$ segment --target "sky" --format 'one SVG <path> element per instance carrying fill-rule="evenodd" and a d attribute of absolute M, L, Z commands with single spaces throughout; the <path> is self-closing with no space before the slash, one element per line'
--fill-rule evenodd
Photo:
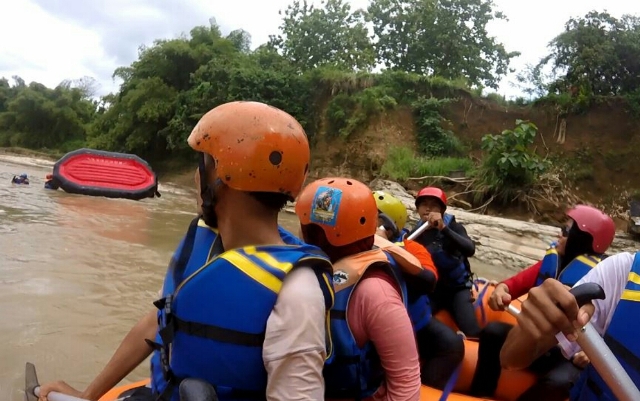
<path fill-rule="evenodd" d="M 0 77 L 20 76 L 28 83 L 34 80 L 53 88 L 65 79 L 77 79 L 88 75 L 98 80 L 97 96 L 117 91 L 120 83 L 111 77 L 115 68 L 128 65 L 136 60 L 139 45 L 149 45 L 157 38 L 174 38 L 198 25 L 208 25 L 209 17 L 214 17 L 224 33 L 241 28 L 251 33 L 253 49 L 267 41 L 269 34 L 277 34 L 281 19 L 278 12 L 285 9 L 292 0 L 15 0 L 4 2 L 0 8 L 3 17 L 0 26 Z M 537 0 L 533 2 L 518 0 L 494 0 L 497 9 L 505 13 L 510 21 L 490 23 L 489 33 L 503 43 L 508 51 L 521 51 L 521 56 L 513 60 L 511 66 L 519 71 L 528 63 L 535 63 L 548 52 L 547 44 L 564 29 L 564 23 L 571 17 L 584 16 L 589 10 L 606 11 L 619 18 L 622 14 L 640 14 L 640 3 L 627 0 Z M 523 95 L 515 85 L 515 73 L 503 79 L 497 92 L 510 98 Z M 349 0 L 353 8 L 365 8 L 370 0 Z M 318 5 L 320 0 L 310 0 Z"/>

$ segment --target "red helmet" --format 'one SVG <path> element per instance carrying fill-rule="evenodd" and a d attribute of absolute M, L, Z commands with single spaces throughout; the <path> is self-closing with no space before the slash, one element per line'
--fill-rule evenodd
<path fill-rule="evenodd" d="M 616 229 L 612 218 L 600 210 L 590 206 L 584 205 L 578 205 L 566 211 L 567 216 L 574 220 L 580 230 L 589 234 L 593 237 L 592 248 L 594 252 L 601 254 L 607 250 L 613 241 Z"/>
<path fill-rule="evenodd" d="M 441 202 L 443 209 L 443 213 L 446 208 L 447 204 L 447 197 L 444 191 L 439 188 L 435 187 L 426 187 L 421 189 L 418 194 L 416 198 L 415 204 L 417 208 L 422 198 L 427 197 L 433 197 L 437 199 Z"/>

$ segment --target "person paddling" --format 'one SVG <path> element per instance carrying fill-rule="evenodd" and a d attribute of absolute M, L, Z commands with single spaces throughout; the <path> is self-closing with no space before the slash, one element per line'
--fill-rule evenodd
<path fill-rule="evenodd" d="M 439 279 L 434 293 L 430 296 L 434 313 L 442 309 L 449 311 L 460 330 L 468 337 L 478 337 L 480 330 L 473 305 L 472 292 L 471 273 L 468 258 L 473 256 L 475 252 L 475 244 L 468 236 L 464 226 L 456 221 L 453 215 L 446 213 L 447 203 L 447 197 L 442 189 L 434 187 L 426 187 L 419 191 L 415 203 L 420 219 L 419 224 L 412 230 L 411 234 L 424 224 L 429 224 L 429 228 L 414 240 L 426 247 L 431 254 L 439 272 Z"/>
<path fill-rule="evenodd" d="M 562 227 L 557 241 L 551 244 L 543 259 L 512 277 L 496 285 L 489 301 L 489 307 L 494 310 L 503 310 L 512 300 L 520 297 L 550 278 L 557 279 L 565 285 L 571 287 L 595 267 L 603 258 L 615 235 L 615 226 L 612 218 L 600 210 L 586 205 L 578 205 L 566 211 L 567 221 Z M 589 362 L 583 352 L 578 352 L 567 359 L 563 357 L 559 348 L 553 348 L 531 366 L 531 370 L 540 375 L 539 381 L 520 396 L 517 401 L 534 401 L 543 398 L 547 401 L 564 401 L 569 395 L 569 390 L 576 381 L 581 371 Z M 476 371 L 472 385 L 472 395 L 481 396 L 492 396 L 495 390 L 501 373 L 499 358 L 500 350 L 513 326 L 499 322 L 491 322 L 481 331 Z"/>
<path fill-rule="evenodd" d="M 517 318 L 519 324 L 511 330 L 503 347 L 500 356 L 502 366 L 507 369 L 524 369 L 554 346 L 559 345 L 564 356 L 568 358 L 580 351 L 580 346 L 574 341 L 583 334 L 579 330 L 590 321 L 596 332 L 602 337 L 612 353 L 629 376 L 636 387 L 640 387 L 640 371 L 637 364 L 640 359 L 640 347 L 636 337 L 640 332 L 640 302 L 640 289 L 638 277 L 640 277 L 640 252 L 623 252 L 604 259 L 573 286 L 574 288 L 586 283 L 596 283 L 604 290 L 605 298 L 595 300 L 579 308 L 576 299 L 561 281 L 554 279 L 547 279 L 538 287 L 531 289 Z M 617 399 L 613 391 L 590 363 L 581 373 L 579 379 L 570 391 L 569 401 L 613 401 Z"/>
<path fill-rule="evenodd" d="M 310 152 L 306 134 L 298 122 L 286 112 L 260 102 L 231 102 L 216 107 L 202 117 L 188 138 L 189 145 L 200 154 L 200 186 L 202 217 L 194 220 L 175 254 L 164 281 L 162 298 L 155 302 L 156 311 L 148 314 L 130 331 L 106 367 L 83 393 L 62 382 L 54 382 L 41 386 L 41 401 L 51 390 L 95 400 L 112 388 L 153 352 L 151 367 L 151 391 L 138 397 L 144 400 L 178 400 L 181 379 L 187 377 L 202 380 L 213 385 L 220 400 L 290 400 L 295 399 L 318 400 L 324 397 L 323 369 L 325 358 L 332 353 L 326 324 L 334 296 L 331 281 L 331 262 L 321 250 L 309 245 L 286 245 L 278 229 L 278 211 L 298 194 L 309 171 Z"/>

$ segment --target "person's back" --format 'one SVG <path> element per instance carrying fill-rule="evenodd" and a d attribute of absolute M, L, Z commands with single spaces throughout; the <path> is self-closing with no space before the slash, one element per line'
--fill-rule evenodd
<path fill-rule="evenodd" d="M 308 185 L 303 191 L 296 204 L 296 212 L 300 220 L 304 240 L 319 247 L 328 254 L 334 264 L 333 280 L 336 292 L 335 305 L 331 312 L 331 330 L 334 347 L 334 355 L 323 369 L 326 385 L 325 399 L 419 400 L 420 371 L 418 354 L 411 320 L 407 311 L 407 295 L 399 264 L 388 254 L 373 246 L 377 223 L 377 209 L 370 190 L 363 184 L 355 180 L 340 178 L 326 178 Z M 419 260 L 405 252 L 404 257 L 407 262 L 401 267 L 417 275 L 422 271 Z"/>
<path fill-rule="evenodd" d="M 189 145 L 200 153 L 200 198 L 203 223 L 194 221 L 165 279 L 162 298 L 155 302 L 158 311 L 140 321 L 127 336 L 105 369 L 82 394 L 58 382 L 43 387 L 44 392 L 61 389 L 66 393 L 90 399 L 97 399 L 149 355 L 148 345 L 156 348 L 152 361 L 152 399 L 177 401 L 179 385 L 184 378 L 202 379 L 214 386 L 220 400 L 262 400 L 321 399 L 324 391 L 322 372 L 325 358 L 330 351 L 325 327 L 334 296 L 331 284 L 331 263 L 318 248 L 308 245 L 286 245 L 282 238 L 284 230 L 278 227 L 278 211 L 299 193 L 308 172 L 310 151 L 304 130 L 294 118 L 279 109 L 258 102 L 232 102 L 217 107 L 203 116 L 189 137 Z M 197 240 L 205 237 L 215 244 L 208 248 Z M 193 258 L 186 247 L 197 247 L 199 257 Z"/>

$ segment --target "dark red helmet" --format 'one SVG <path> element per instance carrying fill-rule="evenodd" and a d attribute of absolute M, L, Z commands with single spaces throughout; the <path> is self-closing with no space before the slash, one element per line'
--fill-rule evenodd
<path fill-rule="evenodd" d="M 578 205 L 566 211 L 566 215 L 572 219 L 580 230 L 589 234 L 593 237 L 592 248 L 594 252 L 601 254 L 605 253 L 613 241 L 616 229 L 612 218 L 600 210 L 590 206 L 584 205 Z"/>
<path fill-rule="evenodd" d="M 443 211 L 446 210 L 447 204 L 447 197 L 444 191 L 439 188 L 435 187 L 425 187 L 419 191 L 418 196 L 417 194 L 415 204 L 417 208 L 422 198 L 429 197 L 433 197 L 440 201 L 441 205 L 442 205 Z"/>

